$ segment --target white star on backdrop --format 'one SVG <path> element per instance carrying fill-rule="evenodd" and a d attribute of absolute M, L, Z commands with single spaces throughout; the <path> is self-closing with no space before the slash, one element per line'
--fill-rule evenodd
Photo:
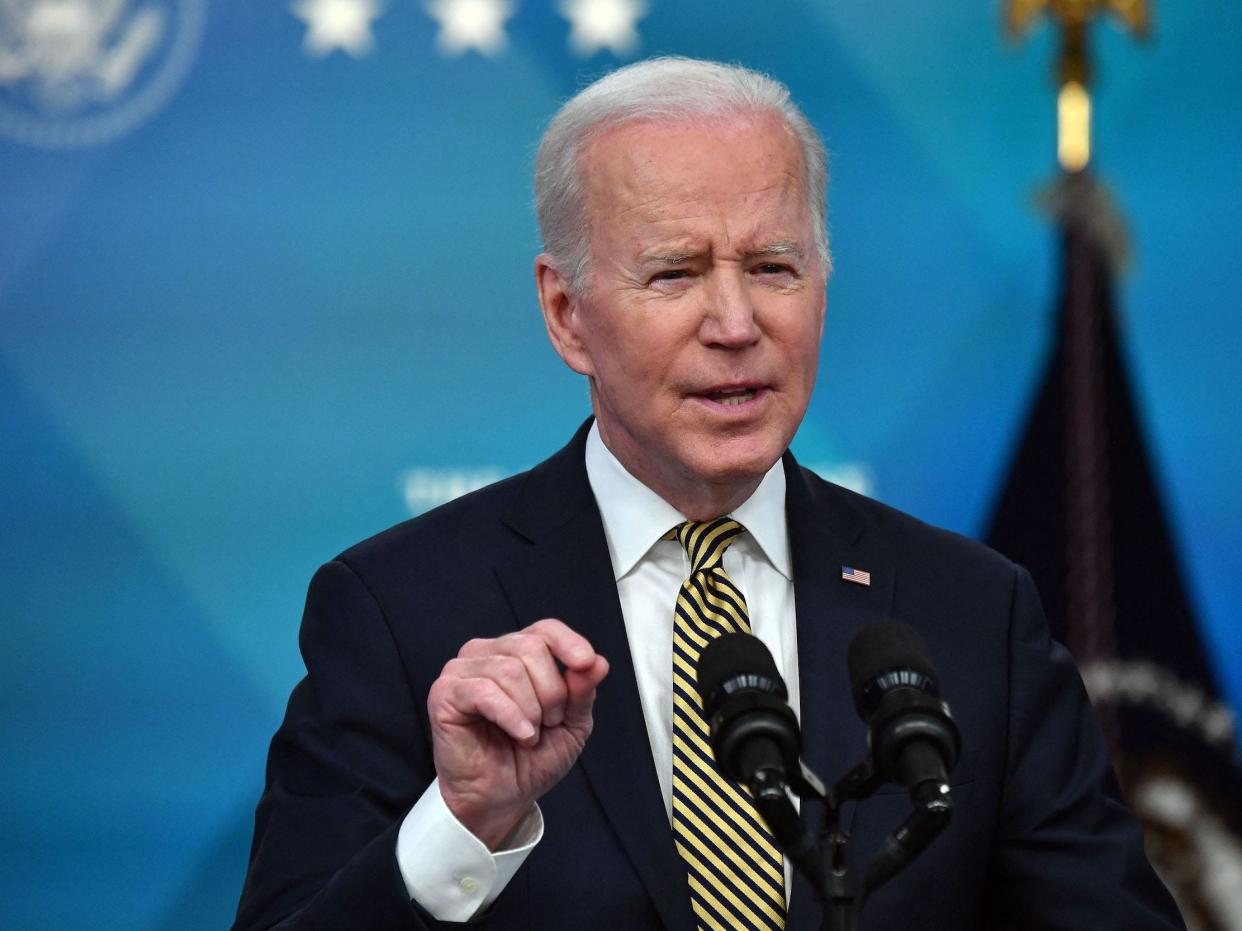
<path fill-rule="evenodd" d="M 427 6 L 428 14 L 440 24 L 440 31 L 436 39 L 441 51 L 449 55 L 460 55 L 468 50 L 473 49 L 484 55 L 492 55 L 503 49 L 508 42 L 504 29 L 504 22 L 513 16 L 514 10 L 509 0 L 432 0 Z"/>
<path fill-rule="evenodd" d="M 609 48 L 616 56 L 628 56 L 638 47 L 639 39 L 636 24 L 647 12 L 645 0 L 564 0 L 559 7 L 562 15 L 570 21 L 572 26 L 569 38 L 570 47 L 582 57 L 588 57 L 603 48 Z"/>
<path fill-rule="evenodd" d="M 358 59 L 370 53 L 374 46 L 374 37 L 371 31 L 372 22 L 384 12 L 381 0 L 298 0 L 291 8 L 294 15 L 305 22 L 308 28 L 304 40 L 305 51 L 318 57 L 324 57 L 338 48 Z"/>

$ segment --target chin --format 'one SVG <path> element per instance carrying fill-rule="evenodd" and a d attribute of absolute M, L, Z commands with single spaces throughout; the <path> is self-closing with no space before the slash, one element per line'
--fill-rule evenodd
<path fill-rule="evenodd" d="M 761 479 L 780 458 L 786 446 L 775 442 L 757 443 L 749 441 L 744 443 L 728 443 L 723 446 L 701 451 L 693 459 L 695 466 L 694 471 L 702 480 L 717 484 L 737 484 Z"/>

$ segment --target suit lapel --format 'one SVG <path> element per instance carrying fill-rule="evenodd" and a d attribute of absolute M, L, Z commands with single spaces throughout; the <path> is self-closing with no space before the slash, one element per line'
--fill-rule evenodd
<path fill-rule="evenodd" d="M 585 472 L 584 452 L 589 420 L 565 449 L 530 473 L 518 505 L 504 520 L 532 544 L 524 558 L 496 570 L 521 627 L 543 617 L 559 617 L 590 640 L 594 647 L 610 661 L 610 674 L 600 686 L 594 710 L 594 733 L 577 762 L 666 927 L 675 931 L 694 928 L 686 887 L 684 867 L 676 854 L 651 754 L 605 534 Z"/>
<path fill-rule="evenodd" d="M 891 563 L 875 548 L 874 534 L 868 535 L 868 522 L 844 492 L 804 472 L 789 453 L 785 456 L 787 518 L 793 562 L 799 670 L 800 712 L 804 762 L 830 786 L 861 759 L 866 752 L 865 728 L 852 707 L 846 664 L 847 647 L 855 633 L 866 624 L 883 619 L 891 613 L 895 573 Z M 788 928 L 792 931 L 819 929 L 821 918 L 812 887 L 799 876 L 795 883 Z M 814 836 L 818 836 L 821 805 L 802 803 L 802 817 Z M 869 587 L 842 579 L 842 566 L 871 572 Z"/>

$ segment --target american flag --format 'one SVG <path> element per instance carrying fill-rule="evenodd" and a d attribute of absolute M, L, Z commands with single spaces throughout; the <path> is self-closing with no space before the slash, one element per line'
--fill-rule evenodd
<path fill-rule="evenodd" d="M 871 585 L 871 576 L 870 572 L 842 565 L 841 572 L 842 579 L 848 581 L 867 586 Z"/>

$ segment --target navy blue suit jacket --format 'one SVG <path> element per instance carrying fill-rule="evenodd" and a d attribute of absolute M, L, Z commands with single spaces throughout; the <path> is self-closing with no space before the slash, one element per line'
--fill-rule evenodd
<path fill-rule="evenodd" d="M 576 766 L 540 802 L 546 825 L 544 838 L 482 921 L 487 929 L 693 929 L 684 872 L 674 847 L 649 748 L 605 537 L 584 467 L 585 424 L 567 447 L 536 468 L 379 534 L 322 567 L 311 584 L 300 639 L 308 673 L 292 693 L 284 722 L 274 738 L 236 928 L 441 928 L 409 900 L 394 858 L 401 818 L 434 777 L 425 700 L 432 683 L 466 639 L 504 635 L 550 615 L 583 633 L 612 664 L 595 705 L 595 730 Z M 956 811 L 951 825 L 915 862 L 867 903 L 863 929 L 992 929 L 1002 926 L 1129 931 L 1183 927 L 1171 900 L 1144 859 L 1140 829 L 1119 801 L 1103 743 L 1078 675 L 1066 652 L 1050 640 L 1033 585 L 1025 572 L 979 544 L 935 528 L 821 480 L 786 456 L 787 508 L 794 567 L 804 759 L 830 782 L 865 754 L 864 729 L 852 708 L 845 671 L 846 647 L 859 627 L 890 616 L 921 631 L 962 734 L 964 751 L 952 777 Z M 849 810 L 854 858 L 864 862 L 910 809 L 904 792 L 892 788 Z M 789 923 L 797 931 L 819 928 L 820 914 L 809 885 L 796 878 Z M 871 571 L 869 588 L 841 580 L 843 564 Z M 809 804 L 803 817 L 817 819 L 818 805 Z"/>

